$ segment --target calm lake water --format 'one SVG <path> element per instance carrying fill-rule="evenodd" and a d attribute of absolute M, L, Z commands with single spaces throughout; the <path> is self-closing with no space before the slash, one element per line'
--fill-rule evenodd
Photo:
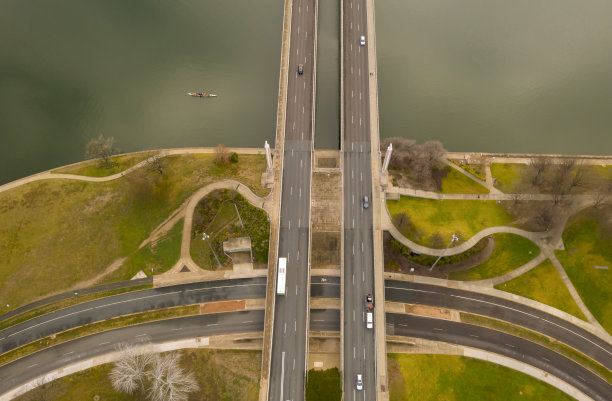
<path fill-rule="evenodd" d="M 283 0 L 3 0 L 0 24 L 0 183 L 83 159 L 85 144 L 100 133 L 114 137 L 122 152 L 161 147 L 212 146 L 222 142 L 230 146 L 263 146 L 264 139 L 274 144 L 283 10 Z M 441 140 L 449 151 L 472 151 L 612 154 L 612 0 L 514 0 L 377 0 L 376 8 L 380 119 L 381 135 Z M 320 0 L 316 146 L 321 149 L 338 147 L 339 75 L 338 64 L 339 2 L 332 0 Z M 186 96 L 189 91 L 212 91 L 220 96 L 214 99 L 199 99 Z"/>
<path fill-rule="evenodd" d="M 114 137 L 116 145 L 123 151 L 162 147 L 211 146 L 221 143 L 231 146 L 263 147 L 265 139 L 274 144 L 282 30 L 283 2 L 279 0 L 86 0 L 2 0 L 0 23 L 0 183 L 61 165 L 82 160 L 86 143 L 100 133 Z M 186 92 L 209 91 L 219 94 L 217 98 L 190 98 Z"/>
<path fill-rule="evenodd" d="M 448 150 L 459 151 L 612 154 L 612 0 L 454 0 L 376 0 L 376 11 L 380 120 L 381 137 L 404 136 L 423 141 L 430 139 L 440 139 Z"/>

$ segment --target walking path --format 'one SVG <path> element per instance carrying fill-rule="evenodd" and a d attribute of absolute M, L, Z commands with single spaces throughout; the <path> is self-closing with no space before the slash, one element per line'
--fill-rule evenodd
<path fill-rule="evenodd" d="M 594 203 L 593 195 L 566 195 L 563 200 L 573 200 L 561 221 L 548 231 L 540 232 L 532 232 L 508 226 L 489 227 L 479 232 L 460 245 L 446 249 L 432 248 L 418 244 L 405 237 L 393 224 L 389 211 L 385 206 L 386 213 L 381 213 L 381 222 L 383 229 L 388 231 L 394 238 L 405 246 L 422 254 L 437 256 L 445 255 L 449 256 L 463 253 L 487 236 L 498 233 L 509 233 L 519 235 L 533 241 L 540 249 L 540 254 L 529 262 L 503 275 L 489 279 L 468 282 L 470 290 L 478 289 L 492 289 L 496 285 L 513 279 L 533 269 L 546 259 L 550 259 L 560 276 L 573 299 L 590 324 L 593 332 L 607 341 L 612 343 L 612 338 L 587 308 L 554 252 L 556 250 L 564 249 L 562 235 L 568 219 L 572 215 Z M 484 162 L 487 179 L 486 183 L 452 163 L 447 161 L 449 165 L 490 190 L 491 194 L 444 194 L 428 191 L 394 187 L 386 188 L 382 195 L 400 195 L 439 200 L 514 200 L 518 199 L 522 200 L 537 201 L 553 200 L 555 196 L 548 194 L 505 194 L 493 186 L 490 170 L 490 161 Z M 448 280 L 443 280 L 443 285 L 450 286 L 457 286 L 464 287 L 467 283 Z M 529 163 L 530 159 L 513 158 L 512 161 L 516 163 L 520 160 L 524 163 Z M 535 302 L 522 297 L 519 301 L 527 304 Z M 562 318 L 567 319 L 570 315 L 566 314 Z M 610 162 L 612 159 L 603 159 Z M 556 309 L 548 306 L 549 309 Z"/>

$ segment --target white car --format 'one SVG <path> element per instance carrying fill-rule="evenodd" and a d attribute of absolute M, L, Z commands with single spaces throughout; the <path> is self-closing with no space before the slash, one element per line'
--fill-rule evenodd
<path fill-rule="evenodd" d="M 372 329 L 373 327 L 373 313 L 371 312 L 366 312 L 366 328 L 368 329 Z"/>
<path fill-rule="evenodd" d="M 362 374 L 357 374 L 356 383 L 356 389 L 360 391 L 363 390 Z"/>
<path fill-rule="evenodd" d="M 362 35 L 360 38 L 360 44 L 361 46 L 365 46 L 366 43 L 365 36 Z"/>

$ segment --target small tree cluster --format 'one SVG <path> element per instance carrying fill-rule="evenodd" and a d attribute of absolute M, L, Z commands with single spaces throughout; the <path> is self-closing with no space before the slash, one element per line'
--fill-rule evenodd
<path fill-rule="evenodd" d="M 408 171 L 409 175 L 414 179 L 426 186 L 432 186 L 434 175 L 434 170 L 442 168 L 444 159 L 446 158 L 447 152 L 440 141 L 428 141 L 420 145 L 413 140 L 399 137 L 385 139 L 381 144 L 381 148 L 386 149 L 391 142 L 393 145 L 393 150 L 389 165 L 390 169 L 403 170 Z"/>
<path fill-rule="evenodd" d="M 190 393 L 199 389 L 193 373 L 186 373 L 179 365 L 180 356 L 175 353 L 157 354 L 142 352 L 133 347 L 121 346 L 121 355 L 109 375 L 113 387 L 116 391 L 132 395 L 139 394 L 145 395 L 151 401 L 186 401 Z"/>
<path fill-rule="evenodd" d="M 93 159 L 99 159 L 101 163 L 105 168 L 109 168 L 113 165 L 110 161 L 110 159 L 114 154 L 118 153 L 118 149 L 115 148 L 113 144 L 115 139 L 112 137 L 106 138 L 101 134 L 96 138 L 90 140 L 86 146 L 86 157 Z"/>

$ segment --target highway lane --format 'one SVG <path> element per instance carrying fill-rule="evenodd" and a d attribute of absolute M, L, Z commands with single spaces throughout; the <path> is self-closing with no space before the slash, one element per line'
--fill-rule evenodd
<path fill-rule="evenodd" d="M 438 286 L 391 280 L 385 280 L 385 295 L 387 301 L 411 303 L 449 308 L 481 315 L 513 323 L 533 330 L 556 339 L 584 353 L 608 368 L 612 370 L 612 346 L 600 338 L 577 326 L 555 316 L 519 303 L 483 294 Z"/>
<path fill-rule="evenodd" d="M 287 270 L 286 295 L 277 295 L 275 305 L 269 388 L 268 396 L 270 400 L 289 400 L 298 401 L 304 399 L 306 366 L 307 324 L 308 308 L 307 303 L 308 295 L 310 192 L 311 179 L 314 96 L 313 95 L 315 60 L 315 0 L 293 0 L 292 7 L 289 65 L 283 162 L 282 193 L 278 256 L 287 258 Z M 298 64 L 303 64 L 303 75 L 298 74 Z"/>
<path fill-rule="evenodd" d="M 115 351 L 118 344 L 131 344 L 158 343 L 191 338 L 234 333 L 257 332 L 263 331 L 264 310 L 249 310 L 245 311 L 202 315 L 178 318 L 126 327 L 92 335 L 64 343 L 27 356 L 11 363 L 0 367 L 0 395 L 17 386 L 53 370 L 64 367 L 78 361 Z"/>
<path fill-rule="evenodd" d="M 193 283 L 157 288 L 126 293 L 83 303 L 41 316 L 0 331 L 0 354 L 5 352 L 44 337 L 72 328 L 118 316 L 176 306 L 224 300 L 261 298 L 265 298 L 266 277 L 220 280 Z"/>
<path fill-rule="evenodd" d="M 612 397 L 612 386 L 604 380 L 587 369 L 567 358 L 549 349 L 520 338 L 493 330 L 468 324 L 444 320 L 401 314 L 387 313 L 387 334 L 421 338 L 472 347 L 485 350 L 509 357 L 536 367 L 553 375 L 563 380 L 597 401 L 609 401 Z"/>
<path fill-rule="evenodd" d="M 374 292 L 373 248 L 372 215 L 371 208 L 364 209 L 362 205 L 365 196 L 371 201 L 372 186 L 370 140 L 368 69 L 368 47 L 360 45 L 360 36 L 367 36 L 366 15 L 366 5 L 364 0 L 343 0 L 342 4 L 344 17 L 342 37 L 343 83 L 343 155 L 344 265 L 343 334 L 344 338 L 343 385 L 345 400 L 374 400 L 376 396 L 376 380 L 375 329 L 366 329 L 364 298 L 366 294 Z M 363 374 L 363 391 L 356 390 L 356 374 Z"/>
<path fill-rule="evenodd" d="M 332 298 L 340 298 L 340 277 L 328 276 L 311 276 L 311 284 L 310 295 L 311 297 Z"/>

